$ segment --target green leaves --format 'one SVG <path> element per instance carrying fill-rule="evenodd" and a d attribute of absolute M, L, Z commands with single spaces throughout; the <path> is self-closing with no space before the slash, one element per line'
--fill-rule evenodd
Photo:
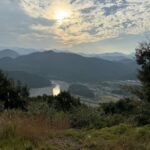
<path fill-rule="evenodd" d="M 142 87 L 143 96 L 143 100 L 150 102 L 150 42 L 144 42 L 140 44 L 139 48 L 136 49 L 136 57 L 137 63 L 142 67 L 139 70 L 139 72 L 138 77 L 140 81 L 141 81 L 143 86 Z"/>
<path fill-rule="evenodd" d="M 4 109 L 15 109 L 13 108 L 25 109 L 26 105 L 27 97 L 28 99 L 29 93 L 28 88 L 26 86 L 22 86 L 20 82 L 17 83 L 13 81 L 14 80 L 8 78 L 1 70 L 0 73 L 0 101 L 2 101 L 4 106 Z"/>

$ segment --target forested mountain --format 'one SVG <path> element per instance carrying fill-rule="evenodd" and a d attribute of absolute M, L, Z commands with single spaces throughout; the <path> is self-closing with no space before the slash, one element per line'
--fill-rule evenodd
<path fill-rule="evenodd" d="M 98 82 L 106 80 L 123 80 L 136 79 L 136 68 L 137 66 L 135 62 L 133 61 L 126 63 L 120 61 L 118 62 L 113 62 L 105 60 L 98 58 L 90 58 L 81 56 L 77 54 L 69 53 L 59 53 L 52 51 L 47 51 L 43 52 L 38 52 L 27 55 L 21 56 L 15 59 L 7 58 L 0 59 L 0 69 L 6 70 L 9 71 L 23 71 L 29 73 L 38 75 L 44 77 L 44 78 L 62 80 L 70 81 L 91 82 Z"/>
<path fill-rule="evenodd" d="M 33 74 L 21 71 L 8 71 L 7 74 L 10 78 L 12 78 L 16 81 L 21 81 L 22 84 L 26 85 L 31 88 L 39 88 L 47 86 L 50 86 L 51 84 L 50 80 L 47 79 L 38 75 Z"/>

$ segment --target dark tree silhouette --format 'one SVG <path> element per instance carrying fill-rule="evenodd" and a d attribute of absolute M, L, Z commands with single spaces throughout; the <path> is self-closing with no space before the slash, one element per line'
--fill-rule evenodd
<path fill-rule="evenodd" d="M 71 110 L 73 108 L 81 105 L 80 100 L 71 96 L 70 93 L 66 92 L 61 92 L 58 96 L 52 97 L 50 98 L 48 104 L 49 102 L 49 105 L 54 107 L 55 109 L 59 111 L 63 111 L 65 112 Z"/>
<path fill-rule="evenodd" d="M 8 78 L 7 75 L 5 75 L 1 70 L 0 72 L 0 100 L 4 105 L 4 109 L 11 109 L 16 108 L 25 109 L 26 103 L 27 97 L 28 99 L 29 93 L 28 88 L 26 86 L 22 86 L 20 82 L 17 83 L 13 81 L 14 80 Z"/>
<path fill-rule="evenodd" d="M 143 99 L 149 102 L 150 102 L 150 42 L 144 42 L 140 44 L 139 48 L 136 49 L 136 57 L 137 63 L 142 67 L 139 70 L 138 79 L 139 77 L 139 79 L 142 83 L 142 89 L 143 95 Z"/>

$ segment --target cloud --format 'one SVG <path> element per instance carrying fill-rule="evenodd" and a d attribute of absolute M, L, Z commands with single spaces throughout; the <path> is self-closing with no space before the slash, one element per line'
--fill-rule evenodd
<path fill-rule="evenodd" d="M 72 45 L 89 42 L 93 42 L 107 39 L 112 38 L 118 37 L 121 35 L 126 35 L 131 34 L 135 35 L 150 31 L 150 1 L 148 0 L 106 0 L 47 0 L 20 0 L 20 5 L 23 10 L 30 16 L 34 18 L 44 18 L 42 19 L 53 21 L 53 24 L 47 25 L 43 24 L 40 22 L 36 24 L 31 24 L 31 29 L 34 31 L 44 35 L 50 34 L 54 35 L 56 39 L 65 44 Z M 71 14 L 70 17 L 65 19 L 60 22 L 57 20 L 55 20 L 55 11 L 61 9 L 68 11 Z"/>

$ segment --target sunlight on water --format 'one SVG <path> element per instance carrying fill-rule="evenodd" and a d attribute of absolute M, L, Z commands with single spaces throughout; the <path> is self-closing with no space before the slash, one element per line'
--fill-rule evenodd
<path fill-rule="evenodd" d="M 57 85 L 53 88 L 52 92 L 54 97 L 55 96 L 56 96 L 60 94 L 61 90 L 59 85 Z"/>

